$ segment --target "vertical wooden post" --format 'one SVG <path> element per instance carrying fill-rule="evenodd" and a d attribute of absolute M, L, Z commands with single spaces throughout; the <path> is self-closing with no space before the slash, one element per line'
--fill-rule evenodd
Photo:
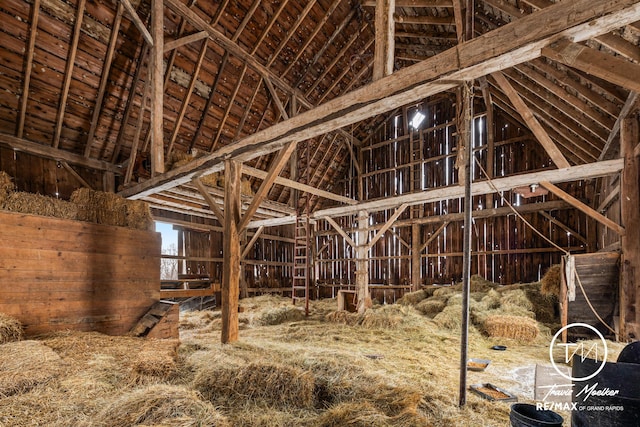
<path fill-rule="evenodd" d="M 241 217 L 240 207 L 241 184 L 241 163 L 229 159 L 225 163 L 225 189 L 224 212 L 223 253 L 222 309 L 222 323 L 221 340 L 223 344 L 238 341 L 238 309 L 240 274 L 240 261 L 241 257 L 240 236 L 238 228 Z"/>
<path fill-rule="evenodd" d="M 152 176 L 164 172 L 164 154 L 163 131 L 163 99 L 164 95 L 163 51 L 164 46 L 163 39 L 164 35 L 163 28 L 164 15 L 163 0 L 152 0 L 152 35 L 154 44 L 152 48 L 151 67 L 152 92 L 151 125 L 151 172 Z"/>
<path fill-rule="evenodd" d="M 626 231 L 622 238 L 622 282 L 620 288 L 620 338 L 625 341 L 640 339 L 640 216 L 639 159 L 634 154 L 634 150 L 640 139 L 639 125 L 637 115 L 632 115 L 622 121 L 620 135 L 621 151 L 625 160 L 622 175 L 620 194 L 622 223 Z"/>
<path fill-rule="evenodd" d="M 421 246 L 422 248 L 421 239 L 421 228 L 420 224 L 412 224 L 411 256 L 411 277 L 412 291 L 416 291 L 419 290 L 421 283 Z"/>
<path fill-rule="evenodd" d="M 356 234 L 356 245 L 355 249 L 356 261 L 356 274 L 357 309 L 358 313 L 363 313 L 368 308 L 372 307 L 372 303 L 369 290 L 369 275 L 368 248 L 367 244 L 368 236 L 368 229 L 369 215 L 367 211 L 358 211 L 358 230 Z"/>
<path fill-rule="evenodd" d="M 376 0 L 375 23 L 375 45 L 373 71 L 373 82 L 383 77 L 392 74 L 393 70 L 395 45 L 394 41 L 395 29 L 394 15 L 395 9 L 395 0 Z"/>

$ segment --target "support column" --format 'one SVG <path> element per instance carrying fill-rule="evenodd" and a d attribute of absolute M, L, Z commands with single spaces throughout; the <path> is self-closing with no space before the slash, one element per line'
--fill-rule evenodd
<path fill-rule="evenodd" d="M 224 211 L 223 254 L 222 309 L 222 324 L 221 339 L 222 343 L 228 343 L 238 341 L 238 311 L 241 257 L 240 235 L 238 225 L 241 219 L 241 163 L 228 159 L 225 163 L 225 190 Z"/>
<path fill-rule="evenodd" d="M 411 258 L 411 277 L 412 291 L 416 291 L 419 290 L 421 283 L 421 234 L 420 232 L 421 228 L 420 224 L 412 224 Z"/>
<path fill-rule="evenodd" d="M 377 0 L 375 14 L 375 45 L 373 71 L 373 81 L 378 80 L 388 75 L 392 74 L 393 70 L 395 43 L 394 44 L 395 28 L 394 14 L 395 10 L 395 0 Z"/>
<path fill-rule="evenodd" d="M 152 29 L 153 43 L 151 59 L 151 78 L 152 82 L 151 97 L 152 102 L 151 113 L 151 172 L 152 176 L 164 172 L 164 154 L 163 131 L 163 108 L 164 86 L 163 57 L 164 38 L 163 27 L 164 15 L 163 0 L 152 0 Z"/>
<path fill-rule="evenodd" d="M 640 192 L 639 183 L 640 159 L 634 155 L 634 149 L 640 141 L 639 123 L 637 115 L 631 115 L 626 119 L 622 121 L 620 134 L 621 148 L 624 158 L 624 167 L 622 174 L 620 194 L 621 208 L 621 219 L 626 232 L 621 238 L 623 260 L 622 267 L 622 275 L 620 287 L 620 339 L 624 341 L 640 339 L 640 209 Z"/>
<path fill-rule="evenodd" d="M 372 302 L 369 289 L 369 272 L 368 251 L 369 249 L 367 240 L 368 236 L 368 229 L 369 215 L 367 211 L 358 211 L 358 230 L 356 234 L 356 244 L 355 248 L 356 262 L 356 281 L 357 305 L 357 309 L 358 313 L 362 313 L 368 308 L 372 307 Z"/>

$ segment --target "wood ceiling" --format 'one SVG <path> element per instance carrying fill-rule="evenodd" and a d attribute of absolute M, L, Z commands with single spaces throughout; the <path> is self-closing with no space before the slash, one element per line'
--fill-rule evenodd
<path fill-rule="evenodd" d="M 241 0 L 227 1 L 164 0 L 164 120 L 162 124 L 165 158 L 173 152 L 238 152 L 237 144 L 259 133 L 280 132 L 275 124 L 294 121 L 294 117 L 340 104 L 341 96 L 371 89 L 375 42 L 375 1 L 338 0 L 280 1 Z M 114 172 L 129 181 L 135 158 L 150 150 L 150 128 L 150 0 L 2 0 L 0 12 L 0 142 L 17 149 L 82 166 Z M 478 75 L 476 94 L 532 129 L 538 139 L 548 138 L 558 151 L 555 158 L 576 166 L 615 156 L 620 119 L 636 104 L 640 78 L 640 14 L 637 1 L 597 2 L 593 4 L 620 3 L 611 9 L 627 10 L 622 24 L 606 23 L 607 32 L 575 42 L 562 41 L 546 46 L 542 55 L 506 68 L 493 66 Z M 348 126 L 328 126 L 326 131 L 300 132 L 310 147 L 302 146 L 298 170 L 309 172 L 296 177 L 287 164 L 256 215 L 258 219 L 290 215 L 291 179 L 328 192 L 343 175 L 351 163 L 349 151 L 398 105 L 385 108 L 380 99 L 375 109 L 350 121 Z M 410 73 L 422 64 L 453 55 L 462 33 L 464 1 L 456 0 L 396 0 L 394 70 Z M 549 0 L 475 0 L 474 30 L 476 38 L 554 5 Z M 178 174 L 169 172 L 166 179 L 150 180 L 142 193 L 133 189 L 128 196 L 140 194 L 154 205 L 181 212 L 210 215 L 206 201 L 188 178 L 176 185 L 165 185 Z M 283 143 L 265 144 L 262 137 L 245 158 L 245 171 L 256 191 Z M 185 169 L 220 170 L 219 162 L 207 163 L 207 155 Z M 313 194 L 312 207 L 321 209 L 324 201 L 350 203 L 324 194 Z M 438 93 L 458 85 L 450 82 L 424 94 Z M 211 190 L 219 202 L 221 190 Z M 318 120 L 330 123 L 327 113 Z M 581 6 L 588 2 L 564 0 Z"/>

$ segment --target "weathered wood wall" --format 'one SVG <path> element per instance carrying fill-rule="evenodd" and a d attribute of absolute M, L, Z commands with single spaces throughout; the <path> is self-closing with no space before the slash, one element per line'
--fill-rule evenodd
<path fill-rule="evenodd" d="M 15 317 L 24 324 L 27 336 L 61 330 L 97 331 L 114 335 L 126 334 L 159 297 L 160 283 L 160 234 L 152 232 L 23 214 L 0 212 L 0 311 Z"/>

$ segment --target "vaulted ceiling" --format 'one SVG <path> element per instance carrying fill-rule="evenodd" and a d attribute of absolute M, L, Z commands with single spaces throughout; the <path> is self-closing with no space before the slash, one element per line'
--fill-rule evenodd
<path fill-rule="evenodd" d="M 273 1 L 250 0 L 226 1 L 164 0 L 164 57 L 163 138 L 165 159 L 176 158 L 176 153 L 214 153 L 282 122 L 371 84 L 376 36 L 374 26 L 376 1 L 343 0 Z M 117 172 L 125 188 L 135 183 L 133 164 L 150 150 L 150 128 L 151 0 L 3 0 L 0 4 L 0 138 L 1 144 L 78 165 Z M 606 32 L 577 43 L 562 41 L 545 47 L 544 55 L 504 68 L 488 67 L 485 78 L 477 79 L 477 95 L 527 126 L 533 116 L 570 165 L 594 162 L 614 153 L 620 118 L 636 103 L 640 73 L 640 8 L 637 1 L 610 1 L 618 10 L 626 10 L 624 23 L 606 23 Z M 395 0 L 394 70 L 408 69 L 444 53 L 461 43 L 465 1 L 459 0 Z M 349 126 L 333 126 L 310 137 L 298 167 L 301 177 L 285 166 L 281 178 L 293 178 L 319 189 L 329 191 L 350 165 L 350 149 L 368 136 L 372 129 L 389 115 L 388 111 L 365 116 Z M 554 5 L 550 0 L 475 0 L 473 31 L 476 38 Z M 147 198 L 156 205 L 180 211 L 206 214 L 206 203 L 193 184 L 184 184 Z M 265 217 L 289 214 L 290 188 L 280 179 L 257 215 Z M 275 157 L 275 150 L 256 150 L 257 155 L 247 157 L 244 169 L 255 191 Z"/>

